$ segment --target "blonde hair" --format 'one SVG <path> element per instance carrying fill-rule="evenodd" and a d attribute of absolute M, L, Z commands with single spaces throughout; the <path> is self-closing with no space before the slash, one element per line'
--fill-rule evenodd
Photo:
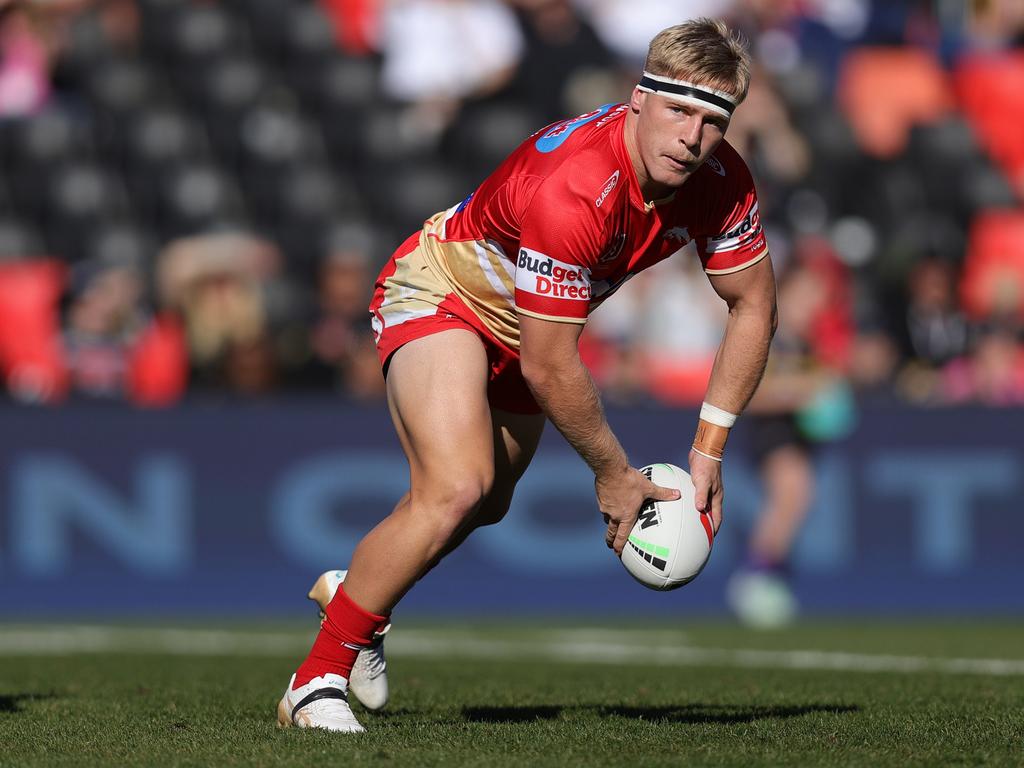
<path fill-rule="evenodd" d="M 709 86 L 732 94 L 738 103 L 745 99 L 750 81 L 750 58 L 744 38 L 718 19 L 699 18 L 663 30 L 651 40 L 644 68 L 649 73 Z"/>

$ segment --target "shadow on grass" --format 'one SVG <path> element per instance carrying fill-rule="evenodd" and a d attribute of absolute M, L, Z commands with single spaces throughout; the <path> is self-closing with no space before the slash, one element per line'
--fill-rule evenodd
<path fill-rule="evenodd" d="M 37 701 L 42 701 L 56 698 L 56 694 L 51 692 L 49 693 L 33 693 L 6 695 L 0 695 L 0 714 L 9 713 L 16 713 L 23 710 L 25 704 Z"/>
<path fill-rule="evenodd" d="M 816 704 L 789 706 L 742 706 L 732 707 L 695 704 L 694 705 L 645 707 L 639 706 L 599 706 L 594 708 L 603 716 L 613 716 L 643 720 L 698 724 L 714 723 L 721 724 L 747 723 L 767 719 L 787 719 L 820 712 L 843 714 L 860 711 L 860 707 L 848 705 Z"/>
<path fill-rule="evenodd" d="M 791 706 L 751 706 L 731 707 L 694 704 L 659 706 L 593 705 L 576 707 L 542 706 L 468 707 L 462 709 L 464 719 L 471 722 L 494 723 L 516 723 L 557 719 L 564 710 L 590 710 L 602 717 L 619 717 L 657 722 L 668 722 L 698 724 L 714 723 L 721 724 L 747 723 L 767 719 L 787 719 L 822 712 L 836 714 L 843 714 L 860 711 L 860 707 L 848 705 L 814 704 Z"/>

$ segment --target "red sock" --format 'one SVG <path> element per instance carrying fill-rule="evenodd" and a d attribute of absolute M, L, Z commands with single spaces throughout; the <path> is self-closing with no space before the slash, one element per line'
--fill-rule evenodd
<path fill-rule="evenodd" d="M 328 673 L 333 673 L 348 678 L 359 651 L 372 642 L 374 633 L 388 623 L 388 617 L 375 615 L 364 610 L 349 598 L 341 584 L 325 611 L 326 616 L 322 622 L 320 631 L 309 654 L 296 673 L 293 689 L 297 689 L 311 680 Z"/>

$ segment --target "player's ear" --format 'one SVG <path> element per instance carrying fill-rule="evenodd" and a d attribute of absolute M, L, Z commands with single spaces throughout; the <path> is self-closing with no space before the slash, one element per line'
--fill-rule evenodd
<path fill-rule="evenodd" d="M 639 114 L 643 104 L 645 101 L 648 94 L 637 86 L 633 89 L 630 100 L 630 108 L 634 114 Z"/>

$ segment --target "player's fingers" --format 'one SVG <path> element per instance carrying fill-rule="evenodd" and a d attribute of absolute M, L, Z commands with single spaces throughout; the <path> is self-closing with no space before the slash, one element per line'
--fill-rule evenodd
<path fill-rule="evenodd" d="M 607 547 L 612 548 L 619 527 L 617 523 L 610 522 L 607 529 L 605 538 Z"/>
<path fill-rule="evenodd" d="M 649 483 L 649 487 L 645 498 L 661 501 L 669 501 L 678 499 L 681 495 L 678 489 L 659 486 L 653 483 Z"/>
<path fill-rule="evenodd" d="M 616 555 L 621 557 L 621 555 L 630 532 L 630 528 L 624 525 L 619 527 L 613 542 L 612 547 L 616 554 Z"/>
<path fill-rule="evenodd" d="M 714 533 L 717 534 L 723 520 L 724 495 L 721 489 L 712 495 L 711 504 L 711 514 Z"/>
<path fill-rule="evenodd" d="M 710 502 L 710 484 L 705 478 L 694 478 L 694 504 L 697 511 L 701 513 L 711 513 Z"/>

